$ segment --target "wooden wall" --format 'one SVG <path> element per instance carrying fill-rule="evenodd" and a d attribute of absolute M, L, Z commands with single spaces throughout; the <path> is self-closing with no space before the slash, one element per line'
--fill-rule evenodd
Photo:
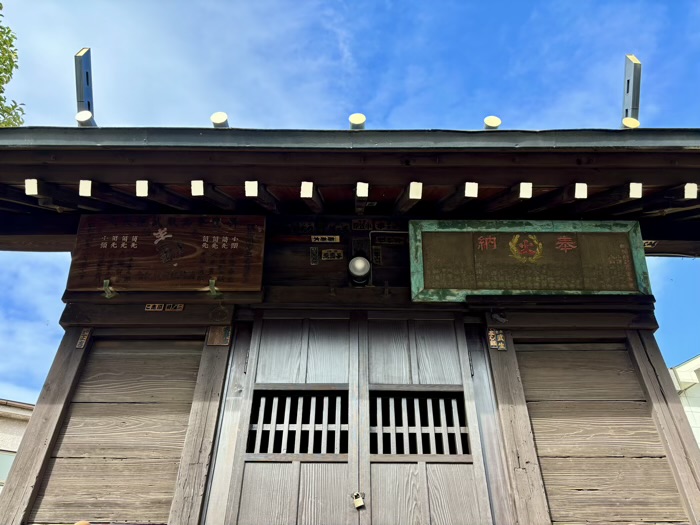
<path fill-rule="evenodd" d="M 601 338 L 594 342 L 515 342 L 515 349 L 552 522 L 572 524 L 576 523 L 645 522 L 664 523 L 688 521 L 676 483 L 639 376 L 624 340 L 609 340 Z"/>
<path fill-rule="evenodd" d="M 71 401 L 29 519 L 29 523 L 45 524 L 72 523 L 76 521 L 167 524 L 186 433 L 202 351 L 202 341 L 97 341 L 93 345 Z"/>

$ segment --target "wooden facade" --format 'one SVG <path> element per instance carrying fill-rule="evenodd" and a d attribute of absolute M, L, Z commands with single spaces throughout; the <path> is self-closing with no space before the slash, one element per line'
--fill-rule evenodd
<path fill-rule="evenodd" d="M 464 221 L 490 220 L 490 228 L 546 218 L 553 232 L 570 230 L 574 220 L 624 220 L 634 235 L 631 252 L 696 254 L 700 245 L 696 215 L 700 202 L 685 188 L 700 183 L 696 165 L 700 134 L 691 130 L 596 132 L 304 132 L 225 130 L 26 130 L 1 133 L 0 248 L 75 251 L 61 322 L 66 331 L 0 500 L 0 521 L 9 525 L 95 523 L 194 525 L 242 524 L 659 524 L 700 523 L 700 454 L 653 335 L 657 327 L 642 261 L 624 293 L 574 293 L 435 294 L 425 303 L 410 290 L 416 268 L 409 231 L 430 220 L 441 231 L 464 228 Z M 347 262 L 362 254 L 373 267 L 367 284 L 351 284 Z M 629 196 L 630 182 L 646 187 L 641 198 Z M 519 193 L 522 182 L 532 183 L 532 196 Z M 587 198 L 575 193 L 576 184 L 588 184 Z M 440 264 L 459 264 L 459 257 L 449 254 Z"/>

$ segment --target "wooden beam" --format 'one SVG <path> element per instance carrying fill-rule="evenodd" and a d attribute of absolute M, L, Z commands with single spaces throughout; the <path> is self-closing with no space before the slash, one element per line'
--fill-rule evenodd
<path fill-rule="evenodd" d="M 478 411 L 482 446 L 484 450 L 484 459 L 491 496 L 494 518 L 494 522 L 500 524 L 517 524 L 515 505 L 508 472 L 498 407 L 495 395 L 492 372 L 482 334 L 482 327 L 479 325 L 465 324 L 467 344 L 473 365 L 475 403 Z"/>
<path fill-rule="evenodd" d="M 414 182 L 410 183 L 396 201 L 394 209 L 395 213 L 400 214 L 406 213 L 418 203 L 422 198 L 423 182 Z"/>
<path fill-rule="evenodd" d="M 183 197 L 165 189 L 159 184 L 151 182 L 147 180 L 136 180 L 136 197 L 145 198 L 166 206 L 183 211 L 187 211 L 191 209 L 191 204 L 189 200 Z"/>
<path fill-rule="evenodd" d="M 35 198 L 28 196 L 23 192 L 11 186 L 0 184 L 0 201 L 26 206 L 30 210 L 45 210 L 46 208 L 39 206 Z"/>
<path fill-rule="evenodd" d="M 369 184 L 364 182 L 357 182 L 355 190 L 355 211 L 356 215 L 364 215 L 369 195 Z"/>
<path fill-rule="evenodd" d="M 533 214 L 540 213 L 546 213 L 553 209 L 569 204 L 579 199 L 587 199 L 587 183 L 574 183 L 551 191 L 539 196 L 532 198 L 529 203 L 524 204 L 526 211 Z"/>
<path fill-rule="evenodd" d="M 475 199 L 478 197 L 478 192 L 479 184 L 476 182 L 465 182 L 458 187 L 453 194 L 448 196 L 437 205 L 442 212 L 450 212 Z"/>
<path fill-rule="evenodd" d="M 83 209 L 89 211 L 105 211 L 108 207 L 101 203 L 88 199 L 83 198 L 78 195 L 55 184 L 46 182 L 38 179 L 25 179 L 25 193 L 29 196 L 36 197 L 39 205 L 43 207 L 69 209 Z"/>
<path fill-rule="evenodd" d="M 83 331 L 82 327 L 72 327 L 66 331 L 27 427 L 4 488 L 0 495 L 0 513 L 4 525 L 21 525 L 27 522 L 28 516 L 42 480 L 43 475 L 51 454 L 86 356 L 89 341 L 79 345 Z"/>
<path fill-rule="evenodd" d="M 305 202 L 311 211 L 316 214 L 322 213 L 323 209 L 323 200 L 314 183 L 307 181 L 301 181 L 300 195 L 301 199 Z"/>
<path fill-rule="evenodd" d="M 265 186 L 257 181 L 245 181 L 244 184 L 245 194 L 246 198 L 254 199 L 259 206 L 275 214 L 279 212 L 277 204 L 277 200 L 272 194 L 268 192 Z"/>
<path fill-rule="evenodd" d="M 652 332 L 648 331 L 629 331 L 627 335 L 632 356 L 638 368 L 642 383 L 652 410 L 652 414 L 668 456 L 669 462 L 686 511 L 691 523 L 700 523 L 700 451 L 678 395 Z"/>
<path fill-rule="evenodd" d="M 179 312 L 170 312 L 160 311 L 144 312 L 144 303 L 136 304 L 102 304 L 68 303 L 65 308 L 59 322 L 63 327 L 78 326 L 101 326 L 124 327 L 147 326 L 185 326 L 208 325 L 215 319 L 222 325 L 229 324 L 233 316 L 233 307 L 213 304 L 188 304 L 184 310 Z M 150 300 L 146 303 L 154 302 Z"/>
<path fill-rule="evenodd" d="M 567 208 L 567 213 L 571 215 L 579 215 L 584 214 L 618 205 L 636 199 L 642 198 L 642 187 L 640 183 L 628 183 L 599 193 L 579 202 L 573 204 Z"/>
<path fill-rule="evenodd" d="M 232 211 L 236 208 L 235 200 L 230 197 L 219 190 L 212 184 L 207 183 L 201 180 L 191 180 L 191 193 L 193 197 L 202 199 L 223 210 Z"/>
<path fill-rule="evenodd" d="M 227 370 L 230 342 L 230 335 L 228 342 L 213 347 L 210 340 L 205 343 L 200 363 L 194 394 L 195 401 L 192 405 L 173 497 L 168 520 L 168 525 L 189 525 L 199 523 L 204 499 L 212 455 L 225 378 Z M 208 334 L 210 337 L 213 330 L 220 327 L 210 327 Z M 224 327 L 230 334 L 231 327 Z"/>
<path fill-rule="evenodd" d="M 97 200 L 121 207 L 140 211 L 144 211 L 148 209 L 148 204 L 145 202 L 125 193 L 112 188 L 110 185 L 90 180 L 80 180 L 79 185 L 79 196 Z"/>
<path fill-rule="evenodd" d="M 493 374 L 495 392 L 501 421 L 507 466 L 510 477 L 519 524 L 551 525 L 549 509 L 528 412 L 515 350 L 511 334 L 506 331 L 507 351 L 489 350 Z"/>
<path fill-rule="evenodd" d="M 522 182 L 515 185 L 505 192 L 486 202 L 483 207 L 483 211 L 488 213 L 506 209 L 523 200 L 532 198 L 532 194 L 533 184 L 529 182 Z"/>

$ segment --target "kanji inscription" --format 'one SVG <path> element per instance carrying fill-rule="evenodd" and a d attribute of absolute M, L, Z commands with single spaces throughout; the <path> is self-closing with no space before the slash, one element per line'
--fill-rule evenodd
<path fill-rule="evenodd" d="M 553 292 L 559 291 L 602 292 L 632 292 L 639 291 L 629 239 L 627 233 L 587 232 L 523 232 L 422 232 L 422 244 L 424 289 L 440 290 L 446 289 L 512 291 Z"/>
<path fill-rule="evenodd" d="M 86 216 L 81 219 L 67 287 L 71 291 L 102 291 L 104 280 L 109 279 L 111 287 L 116 291 L 207 291 L 210 278 L 215 280 L 219 291 L 257 291 L 261 289 L 265 228 L 265 217 L 248 216 L 128 215 L 124 216 Z"/>

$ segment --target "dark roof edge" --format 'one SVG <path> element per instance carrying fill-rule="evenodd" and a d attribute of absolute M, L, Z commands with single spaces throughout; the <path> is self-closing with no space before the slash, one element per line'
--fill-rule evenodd
<path fill-rule="evenodd" d="M 419 149 L 442 150 L 553 149 L 656 149 L 661 150 L 700 149 L 700 129 L 670 129 L 602 130 L 591 129 L 575 130 L 521 131 L 516 130 L 468 131 L 440 130 L 291 130 L 187 128 L 103 128 L 21 127 L 17 128 L 0 128 L 0 149 L 81 148 L 117 148 L 138 149 L 147 148 L 275 150 L 279 149 L 318 150 L 400 150 Z"/>

